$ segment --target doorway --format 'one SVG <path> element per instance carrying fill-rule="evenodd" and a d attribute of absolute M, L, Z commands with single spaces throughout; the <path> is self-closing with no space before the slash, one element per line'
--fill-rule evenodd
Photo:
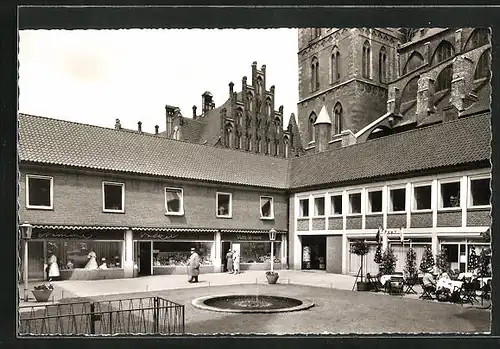
<path fill-rule="evenodd" d="M 326 270 L 326 236 L 302 236 L 302 269 Z"/>
<path fill-rule="evenodd" d="M 139 244 L 139 253 L 138 257 L 139 261 L 139 270 L 138 274 L 139 276 L 143 276 L 152 275 L 151 256 L 152 252 L 151 247 L 151 241 L 140 241 Z"/>
<path fill-rule="evenodd" d="M 227 262 L 226 255 L 231 247 L 231 242 L 225 241 L 223 241 L 222 244 L 222 251 L 221 255 L 222 259 L 222 272 L 226 272 L 228 271 L 227 266 Z"/>
<path fill-rule="evenodd" d="M 28 241 L 28 276 L 29 280 L 44 280 L 46 275 L 44 269 L 45 262 L 44 253 L 44 241 Z"/>

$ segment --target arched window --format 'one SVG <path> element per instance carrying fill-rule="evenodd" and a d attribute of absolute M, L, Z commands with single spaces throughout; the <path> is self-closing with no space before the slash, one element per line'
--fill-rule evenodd
<path fill-rule="evenodd" d="M 309 142 L 315 142 L 315 135 L 314 128 L 314 124 L 316 120 L 316 115 L 313 111 L 310 115 L 309 119 L 308 128 L 308 132 Z"/>
<path fill-rule="evenodd" d="M 235 138 L 235 149 L 241 149 L 241 135 L 238 133 L 236 133 Z"/>
<path fill-rule="evenodd" d="M 380 48 L 379 57 L 379 80 L 382 84 L 387 82 L 387 53 L 385 47 Z"/>
<path fill-rule="evenodd" d="M 239 108 L 236 115 L 236 121 L 237 125 L 238 125 L 242 126 L 243 124 L 243 113 L 241 109 L 242 108 Z"/>
<path fill-rule="evenodd" d="M 365 41 L 364 46 L 363 44 L 362 63 L 362 76 L 366 78 L 370 78 L 371 74 L 370 63 L 371 53 L 371 49 L 370 45 L 368 41 Z"/>
<path fill-rule="evenodd" d="M 253 110 L 253 96 L 252 94 L 248 94 L 247 100 L 248 102 L 248 111 L 252 112 Z"/>
<path fill-rule="evenodd" d="M 332 128 L 332 133 L 333 135 L 340 134 L 342 131 L 342 120 L 343 112 L 341 104 L 339 102 L 335 105 L 334 110 L 334 118 Z"/>
<path fill-rule="evenodd" d="M 247 151 L 251 151 L 252 149 L 252 145 L 251 141 L 252 137 L 249 133 L 247 136 L 246 149 Z"/>
<path fill-rule="evenodd" d="M 233 129 L 231 124 L 227 124 L 225 130 L 225 142 L 227 147 L 232 148 L 233 146 Z"/>
<path fill-rule="evenodd" d="M 489 78 L 491 73 L 491 67 L 490 58 L 491 50 L 489 49 L 482 53 L 482 54 L 479 59 L 475 69 L 474 78 L 476 80 L 484 78 Z"/>
<path fill-rule="evenodd" d="M 414 51 L 410 56 L 405 65 L 403 71 L 403 75 L 408 73 L 418 68 L 424 64 L 424 59 L 422 55 L 418 52 Z"/>
<path fill-rule="evenodd" d="M 257 79 L 257 93 L 258 95 L 262 95 L 263 91 L 263 81 L 261 76 L 260 75 Z"/>
<path fill-rule="evenodd" d="M 275 118 L 275 123 L 276 133 L 279 134 L 280 134 L 282 129 L 281 127 L 281 123 L 279 118 Z"/>
<path fill-rule="evenodd" d="M 257 152 L 260 153 L 261 153 L 262 149 L 262 141 L 259 137 L 257 140 Z"/>
<path fill-rule="evenodd" d="M 270 140 L 268 139 L 265 140 L 266 148 L 266 154 L 269 155 L 271 154 L 271 145 L 272 145 Z"/>
<path fill-rule="evenodd" d="M 275 156 L 279 156 L 280 153 L 279 150 L 280 145 L 278 140 L 276 140 L 275 143 L 275 150 L 274 154 Z"/>
<path fill-rule="evenodd" d="M 465 47 L 465 50 L 469 50 L 478 47 L 489 44 L 489 30 L 485 28 L 478 28 L 473 31 L 468 40 Z"/>
<path fill-rule="evenodd" d="M 289 157 L 289 141 L 288 137 L 285 137 L 284 140 L 284 157 L 287 158 Z"/>
<path fill-rule="evenodd" d="M 452 44 L 447 41 L 443 40 L 438 46 L 435 51 L 434 56 L 433 54 L 432 64 L 436 64 L 445 60 L 453 56 L 454 54 L 454 48 Z"/>
<path fill-rule="evenodd" d="M 340 52 L 339 52 L 337 47 L 333 47 L 335 48 L 332 50 L 331 61 L 331 82 L 333 83 L 339 80 L 340 80 Z"/>
<path fill-rule="evenodd" d="M 449 65 L 442 70 L 438 76 L 435 83 L 435 92 L 438 92 L 447 90 L 451 89 L 452 74 L 453 70 L 452 69 L 452 65 Z"/>
<path fill-rule="evenodd" d="M 270 98 L 266 99 L 266 114 L 267 116 L 271 116 L 272 114 L 272 104 L 270 99 L 268 99 Z"/>
<path fill-rule="evenodd" d="M 316 91 L 318 88 L 319 90 L 319 63 L 317 58 L 315 56 L 312 60 L 311 65 L 311 91 Z"/>

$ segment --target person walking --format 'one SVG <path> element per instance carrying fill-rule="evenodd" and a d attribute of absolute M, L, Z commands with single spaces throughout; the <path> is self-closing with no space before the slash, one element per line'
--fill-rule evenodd
<path fill-rule="evenodd" d="M 234 250 L 233 255 L 233 264 L 234 274 L 238 274 L 240 269 L 240 254 L 238 250 Z"/>
<path fill-rule="evenodd" d="M 195 248 L 191 248 L 191 255 L 187 263 L 187 270 L 189 278 L 188 282 L 192 283 L 196 283 L 199 282 L 198 280 L 200 265 L 200 258 L 198 254 L 197 253 Z"/>
<path fill-rule="evenodd" d="M 230 249 L 229 249 L 226 255 L 226 266 L 228 273 L 233 273 L 233 251 Z"/>
<path fill-rule="evenodd" d="M 51 253 L 51 256 L 49 257 L 48 264 L 49 264 L 48 277 L 49 282 L 55 279 L 59 278 L 60 274 L 59 267 L 58 268 L 57 258 L 54 253 Z"/>

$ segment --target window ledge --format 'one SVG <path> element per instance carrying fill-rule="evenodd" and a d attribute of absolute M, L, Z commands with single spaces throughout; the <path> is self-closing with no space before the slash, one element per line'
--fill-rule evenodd
<path fill-rule="evenodd" d="M 431 213 L 434 211 L 431 209 L 423 209 L 419 210 L 413 210 L 411 211 L 412 215 L 414 212 L 414 214 L 427 213 Z"/>
<path fill-rule="evenodd" d="M 165 216 L 184 216 L 184 212 L 165 212 Z"/>
<path fill-rule="evenodd" d="M 344 216 L 341 214 L 333 214 L 335 215 L 330 215 L 327 217 L 332 218 L 341 218 Z"/>
<path fill-rule="evenodd" d="M 348 217 L 346 218 L 357 217 L 361 217 L 362 215 L 362 213 L 350 213 L 346 215 Z"/>
<path fill-rule="evenodd" d="M 107 210 L 105 209 L 101 212 L 106 213 L 120 213 L 122 214 L 126 212 L 123 210 Z"/>
<path fill-rule="evenodd" d="M 491 205 L 480 205 L 482 206 L 477 205 L 479 206 L 475 206 L 467 207 L 468 212 L 469 211 L 478 211 L 491 210 Z"/>
<path fill-rule="evenodd" d="M 26 208 L 30 210 L 53 210 L 53 206 L 36 206 L 30 205 L 28 206 L 27 204 Z"/>
<path fill-rule="evenodd" d="M 398 215 L 405 214 L 408 212 L 404 211 L 390 211 L 386 213 L 389 215 Z"/>
<path fill-rule="evenodd" d="M 311 217 L 308 216 L 306 217 L 297 217 L 298 220 L 307 220 Z"/>
<path fill-rule="evenodd" d="M 366 216 L 382 216 L 383 214 L 383 212 L 368 212 L 370 213 L 365 213 Z"/>
<path fill-rule="evenodd" d="M 232 219 L 232 215 L 216 215 L 217 218 L 226 219 Z"/>
<path fill-rule="evenodd" d="M 320 215 L 316 216 L 312 216 L 313 219 L 318 218 L 326 218 L 326 215 Z"/>
<path fill-rule="evenodd" d="M 438 213 L 445 212 L 457 212 L 462 210 L 462 208 L 460 207 L 450 207 L 448 208 L 440 208 L 438 209 Z"/>
<path fill-rule="evenodd" d="M 268 217 L 262 217 L 261 215 L 260 219 L 263 220 L 274 220 L 275 219 L 274 216 Z"/>

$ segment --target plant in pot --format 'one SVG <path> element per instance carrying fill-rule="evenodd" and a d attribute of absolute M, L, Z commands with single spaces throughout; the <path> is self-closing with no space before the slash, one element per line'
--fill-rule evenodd
<path fill-rule="evenodd" d="M 266 277 L 268 281 L 269 284 L 276 284 L 277 281 L 279 277 L 279 274 L 277 272 L 273 271 L 266 271 Z"/>
<path fill-rule="evenodd" d="M 361 265 L 357 275 L 360 276 L 360 281 L 357 281 L 358 277 L 356 279 L 356 286 L 358 291 L 365 291 L 369 290 L 369 283 L 363 280 L 363 274 L 364 256 L 370 251 L 370 246 L 363 240 L 356 240 L 351 246 L 350 252 L 361 257 Z"/>
<path fill-rule="evenodd" d="M 37 302 L 47 302 L 49 299 L 54 289 L 54 287 L 52 284 L 48 283 L 49 284 L 45 284 L 34 286 L 35 287 L 31 290 Z"/>
<path fill-rule="evenodd" d="M 394 253 L 394 251 L 392 247 L 388 247 L 383 253 L 381 262 L 379 266 L 379 268 L 382 274 L 389 275 L 393 274 L 395 271 L 397 258 Z"/>

